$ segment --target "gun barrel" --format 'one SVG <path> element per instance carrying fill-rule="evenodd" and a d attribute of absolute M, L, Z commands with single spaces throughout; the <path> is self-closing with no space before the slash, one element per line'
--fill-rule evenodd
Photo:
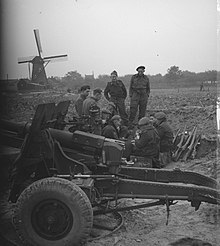
<path fill-rule="evenodd" d="M 102 150 L 104 143 L 105 142 L 109 142 L 117 144 L 123 147 L 125 145 L 124 141 L 114 139 L 106 138 L 102 136 L 95 135 L 90 133 L 79 131 L 78 130 L 72 133 L 68 131 L 60 130 L 52 128 L 48 128 L 49 131 L 52 137 L 58 141 L 61 145 L 63 147 L 69 149 L 73 149 L 81 151 L 92 154 L 97 150 Z M 4 131 L 4 140 L 3 144 L 13 147 L 11 144 L 13 141 L 9 140 L 11 136 L 7 137 L 7 132 L 12 132 L 14 137 L 15 136 L 16 136 L 20 138 L 20 142 L 24 138 L 26 134 L 30 132 L 31 124 L 32 123 L 22 122 L 14 122 L 6 120 L 1 120 L 0 122 L 1 132 L 3 133 Z M 6 140 L 8 139 L 9 141 Z"/>
<path fill-rule="evenodd" d="M 125 146 L 125 142 L 121 140 L 106 138 L 105 139 L 106 142 L 110 142 L 118 144 L 123 147 Z"/>

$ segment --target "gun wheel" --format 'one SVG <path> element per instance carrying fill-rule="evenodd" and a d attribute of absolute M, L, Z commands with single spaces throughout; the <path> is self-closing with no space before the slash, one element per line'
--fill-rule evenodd
<path fill-rule="evenodd" d="M 76 185 L 70 181 L 58 178 L 46 178 L 33 183 L 21 193 L 16 205 L 14 219 L 14 224 L 18 235 L 25 245 L 44 246 L 54 245 L 53 246 L 63 245 L 68 246 L 77 245 L 89 236 L 93 222 L 93 214 L 91 205 L 89 200 L 85 193 Z"/>

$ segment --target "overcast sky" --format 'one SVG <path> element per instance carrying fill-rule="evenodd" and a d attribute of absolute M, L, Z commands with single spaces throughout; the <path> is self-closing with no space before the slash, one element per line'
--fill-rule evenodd
<path fill-rule="evenodd" d="M 10 78 L 20 78 L 28 76 L 28 64 L 17 64 L 18 57 L 24 57 L 38 54 L 34 36 L 33 29 L 39 29 L 44 56 L 67 54 L 69 59 L 64 62 L 50 63 L 46 68 L 47 76 L 63 76 L 69 71 L 77 71 L 83 75 L 94 73 L 96 77 L 100 74 L 109 74 L 113 70 L 117 70 L 120 75 L 133 74 L 138 65 L 146 65 L 146 74 L 165 74 L 170 66 L 176 65 L 182 70 L 188 70 L 194 72 L 199 72 L 217 69 L 217 58 L 220 54 L 217 44 L 217 0 L 211 0 L 62 0 L 2 0 L 1 14 L 3 19 L 2 57 L 1 80 L 7 77 L 7 73 Z"/>

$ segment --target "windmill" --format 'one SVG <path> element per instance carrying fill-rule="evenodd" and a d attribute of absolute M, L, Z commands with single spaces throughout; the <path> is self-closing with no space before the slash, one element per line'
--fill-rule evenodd
<path fill-rule="evenodd" d="M 32 83 L 35 83 L 43 85 L 47 85 L 47 78 L 45 70 L 45 68 L 51 60 L 56 61 L 67 58 L 67 55 L 60 55 L 52 56 L 42 57 L 42 48 L 40 40 L 39 30 L 38 29 L 34 29 L 34 34 L 37 46 L 38 54 L 38 56 L 23 57 L 19 58 L 18 59 L 18 64 L 27 63 L 28 63 L 29 76 L 30 78 L 30 64 L 32 64 L 32 72 L 31 79 Z"/>

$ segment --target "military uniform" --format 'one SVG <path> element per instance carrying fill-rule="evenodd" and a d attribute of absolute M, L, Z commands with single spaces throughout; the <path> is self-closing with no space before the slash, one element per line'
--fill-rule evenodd
<path fill-rule="evenodd" d="M 109 123 L 108 125 L 103 128 L 102 132 L 102 136 L 106 137 L 107 138 L 115 139 L 119 139 L 119 129 L 116 128 L 113 123 Z"/>
<path fill-rule="evenodd" d="M 160 139 L 160 152 L 166 152 L 172 150 L 173 146 L 173 132 L 169 124 L 165 121 L 166 122 L 161 122 L 156 128 L 158 132 Z"/>
<path fill-rule="evenodd" d="M 101 116 L 100 107 L 99 107 L 95 98 L 91 96 L 91 97 L 86 98 L 83 103 L 82 112 L 83 115 L 89 116 L 91 117 L 91 121 L 92 133 L 96 134 L 97 135 L 101 135 Z"/>
<path fill-rule="evenodd" d="M 117 129 L 113 123 L 110 123 L 104 127 L 102 131 L 102 136 L 103 136 L 107 138 L 116 139 L 123 139 L 127 138 L 129 133 L 128 134 L 128 130 L 126 126 L 121 126 L 118 128 Z"/>
<path fill-rule="evenodd" d="M 173 131 L 169 124 L 167 123 L 166 116 L 163 112 L 159 112 L 155 114 L 155 119 L 156 117 L 157 121 L 155 125 L 157 131 L 160 138 L 160 159 L 162 166 L 164 166 L 171 162 L 171 152 L 173 148 Z"/>
<path fill-rule="evenodd" d="M 135 119 L 138 108 L 139 106 L 139 115 L 138 119 L 140 119 L 145 116 L 146 109 L 149 95 L 150 93 L 150 87 L 149 78 L 145 75 L 144 74 L 141 76 L 138 74 L 134 74 L 131 79 L 129 91 L 129 95 L 131 99 L 130 106 L 130 116 L 129 121 L 132 123 Z"/>
<path fill-rule="evenodd" d="M 136 139 L 134 145 L 129 141 L 126 142 L 125 147 L 125 151 L 124 155 L 129 161 L 130 155 L 134 155 L 138 156 L 145 157 L 154 168 L 160 168 L 159 157 L 159 144 L 160 139 L 156 130 L 152 125 L 146 125 L 144 129 L 140 131 L 139 135 L 140 135 L 139 139 Z"/>
<path fill-rule="evenodd" d="M 116 106 L 118 109 L 120 115 L 125 125 L 128 121 L 128 116 L 126 112 L 125 103 L 125 99 L 127 96 L 127 91 L 122 81 L 120 80 L 116 80 L 118 81 L 114 81 L 108 82 L 106 87 L 104 91 L 104 95 L 107 100 L 113 102 Z"/>
<path fill-rule="evenodd" d="M 87 98 L 85 96 L 81 95 L 80 94 L 75 103 L 75 108 L 77 113 L 80 118 L 82 115 L 83 101 Z"/>

